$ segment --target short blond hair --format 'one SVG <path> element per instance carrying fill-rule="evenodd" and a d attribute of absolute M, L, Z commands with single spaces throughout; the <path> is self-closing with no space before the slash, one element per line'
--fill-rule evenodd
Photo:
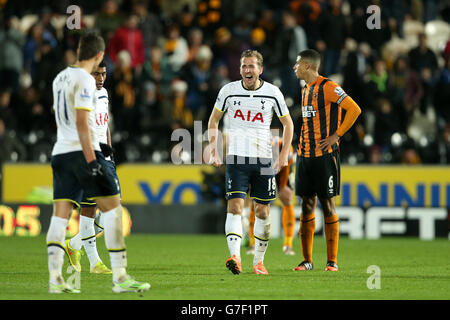
<path fill-rule="evenodd" d="M 247 49 L 249 50 L 245 50 L 241 55 L 241 63 L 243 58 L 251 57 L 255 57 L 257 59 L 257 63 L 261 66 L 263 65 L 263 55 L 256 50 Z"/>

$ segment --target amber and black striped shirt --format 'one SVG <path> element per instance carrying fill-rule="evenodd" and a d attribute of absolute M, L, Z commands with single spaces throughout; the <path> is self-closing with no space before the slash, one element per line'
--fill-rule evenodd
<path fill-rule="evenodd" d="M 319 149 L 319 141 L 335 133 L 342 122 L 342 109 L 340 103 L 348 96 L 339 85 L 331 80 L 320 75 L 315 81 L 305 86 L 302 90 L 302 103 L 301 101 L 302 120 L 300 137 L 298 149 L 298 155 L 306 157 L 318 157 L 332 152 L 339 145 L 336 145 L 326 150 Z"/>

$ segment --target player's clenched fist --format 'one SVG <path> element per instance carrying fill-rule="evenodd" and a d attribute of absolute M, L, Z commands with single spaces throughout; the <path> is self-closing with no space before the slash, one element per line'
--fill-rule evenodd
<path fill-rule="evenodd" d="M 288 154 L 284 153 L 285 152 L 280 152 L 279 158 L 275 161 L 274 166 L 275 172 L 277 173 L 283 168 L 287 166 L 288 166 Z"/>
<path fill-rule="evenodd" d="M 219 167 L 223 164 L 222 160 L 219 155 L 217 151 L 216 150 L 212 150 L 210 155 L 209 164 L 213 165 L 215 167 Z"/>

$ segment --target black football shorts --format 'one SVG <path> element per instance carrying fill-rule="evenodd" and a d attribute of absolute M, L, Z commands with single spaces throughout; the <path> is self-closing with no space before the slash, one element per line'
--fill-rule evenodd
<path fill-rule="evenodd" d="M 320 198 L 330 198 L 339 195 L 340 191 L 340 163 L 339 152 L 336 150 L 331 153 L 318 157 L 305 157 L 301 156 L 297 157 L 296 170 L 295 186 L 296 196 L 303 196 L 312 197 L 317 195 Z"/>
<path fill-rule="evenodd" d="M 226 196 L 227 200 L 235 198 L 245 198 L 250 188 L 250 198 L 254 199 L 254 201 L 263 204 L 267 204 L 276 199 L 277 193 L 277 188 L 274 169 L 272 168 L 272 159 L 253 158 L 230 155 L 226 157 L 226 177 L 225 181 L 226 187 Z"/>
<path fill-rule="evenodd" d="M 114 180 L 117 187 L 118 185 L 119 192 L 121 195 L 121 191 L 120 184 L 115 165 L 113 162 L 105 159 L 105 162 L 101 162 L 103 167 L 109 176 L 111 174 L 114 178 Z M 96 204 L 95 200 L 88 200 L 84 192 L 83 195 L 81 202 L 81 207 L 91 207 L 96 206 Z"/>
<path fill-rule="evenodd" d="M 85 197 L 89 200 L 94 200 L 98 198 L 114 196 L 120 194 L 120 187 L 118 181 L 115 180 L 115 174 L 108 168 L 108 164 L 101 152 L 95 152 L 98 161 L 105 169 L 105 175 L 96 177 L 91 176 L 90 171 L 82 151 L 76 151 L 52 156 L 51 161 L 53 176 L 53 201 L 71 201 L 75 206 L 80 207 L 81 200 Z"/>

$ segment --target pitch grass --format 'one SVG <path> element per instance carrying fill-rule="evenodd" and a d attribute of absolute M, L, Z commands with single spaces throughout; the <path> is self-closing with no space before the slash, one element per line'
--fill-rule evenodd
<path fill-rule="evenodd" d="M 295 240 L 296 256 L 286 256 L 281 252 L 282 239 L 271 239 L 264 263 L 270 274 L 265 276 L 251 274 L 252 257 L 245 255 L 245 247 L 242 256 L 243 273 L 235 276 L 224 267 L 228 252 L 224 235 L 153 235 L 135 234 L 126 238 L 128 253 L 128 272 L 138 280 L 151 282 L 152 288 L 144 294 L 113 294 L 111 290 L 111 275 L 90 275 L 87 257 L 82 257 L 81 294 L 73 295 L 51 295 L 47 293 L 48 274 L 45 235 L 34 238 L 12 237 L 0 237 L 0 300 L 31 299 L 35 300 L 54 299 L 118 299 L 201 300 L 220 300 L 243 299 L 247 300 L 360 299 L 450 299 L 450 249 L 448 240 L 423 241 L 410 238 L 384 238 L 380 240 L 352 240 L 342 237 L 340 241 L 339 272 L 325 272 L 326 254 L 325 239 L 316 236 L 314 246 L 314 271 L 298 272 L 291 271 L 301 260 L 299 240 Z M 366 270 L 371 264 L 380 267 L 380 289 L 368 289 L 367 282 L 370 275 Z M 108 266 L 109 260 L 103 238 L 97 240 L 100 255 Z M 66 273 L 68 262 L 65 256 L 64 275 L 66 279 L 71 275 Z"/>

